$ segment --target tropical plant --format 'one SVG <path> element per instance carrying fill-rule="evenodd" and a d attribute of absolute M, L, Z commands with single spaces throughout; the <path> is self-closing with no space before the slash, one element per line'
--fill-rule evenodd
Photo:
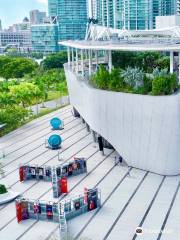
<path fill-rule="evenodd" d="M 132 87 L 136 90 L 140 87 L 142 87 L 144 83 L 144 72 L 140 69 L 136 67 L 134 68 L 128 67 L 127 69 L 122 71 L 121 75 L 124 79 L 125 83 Z"/>
<path fill-rule="evenodd" d="M 167 68 L 159 70 L 160 69 L 156 67 L 153 71 L 153 78 L 159 77 L 163 76 L 161 77 L 164 77 L 168 75 L 168 69 Z"/>
<path fill-rule="evenodd" d="M 109 73 L 103 65 L 100 65 L 98 70 L 95 75 L 92 76 L 91 81 L 94 86 L 98 88 L 106 90 L 107 88 L 108 90 L 108 82 L 110 78 L 110 74 Z"/>
<path fill-rule="evenodd" d="M 161 56 L 156 60 L 156 64 L 159 69 L 168 69 L 169 71 L 170 63 L 170 58 L 167 56 Z"/>
<path fill-rule="evenodd" d="M 124 88 L 125 84 L 125 83 L 120 73 L 121 73 L 121 69 L 120 69 L 114 68 L 116 69 L 113 69 L 109 76 L 108 87 L 109 90 L 114 91 L 120 91 Z"/>

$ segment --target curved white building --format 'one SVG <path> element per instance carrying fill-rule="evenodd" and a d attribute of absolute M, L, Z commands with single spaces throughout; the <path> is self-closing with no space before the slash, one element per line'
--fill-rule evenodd
<path fill-rule="evenodd" d="M 155 32 L 155 34 L 160 35 L 160 39 L 153 39 L 147 38 L 149 32 L 145 31 L 139 33 L 142 38 L 136 42 L 134 36 L 138 33 L 129 32 L 123 33 L 123 37 L 129 35 L 131 42 L 129 43 L 124 40 L 120 42 L 113 41 L 106 38 L 111 36 L 112 32 L 103 31 L 102 35 L 100 35 L 100 39 L 92 40 L 93 33 L 89 31 L 90 40 L 82 41 L 69 41 L 60 43 L 68 47 L 68 58 L 69 62 L 65 65 L 65 71 L 67 79 L 71 103 L 90 127 L 94 131 L 107 140 L 117 151 L 129 165 L 138 168 L 164 175 L 175 175 L 180 174 L 180 92 L 169 96 L 158 96 L 140 95 L 118 92 L 107 91 L 96 89 L 89 85 L 87 79 L 96 69 L 98 64 L 102 62 L 107 62 L 110 72 L 112 68 L 112 63 L 111 50 L 140 51 L 166 51 L 170 52 L 170 71 L 173 72 L 174 68 L 173 60 L 174 58 L 174 52 L 180 52 L 180 47 L 178 34 L 172 38 L 172 31 L 176 31 L 171 29 L 166 35 L 164 31 Z M 98 57 L 98 52 L 102 53 L 102 50 L 106 52 L 108 56 Z M 144 34 L 148 43 L 142 44 Z M 78 59 L 79 53 L 81 54 L 81 60 Z M 107 41 L 101 41 L 104 36 Z"/>

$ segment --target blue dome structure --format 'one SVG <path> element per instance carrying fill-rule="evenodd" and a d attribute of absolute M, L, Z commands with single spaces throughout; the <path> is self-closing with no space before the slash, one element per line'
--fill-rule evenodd
<path fill-rule="evenodd" d="M 57 130 L 62 129 L 63 121 L 56 117 L 52 119 L 51 119 L 50 123 L 53 129 L 53 130 Z"/>
<path fill-rule="evenodd" d="M 53 134 L 55 135 L 51 135 L 48 140 L 49 147 L 52 149 L 59 149 L 61 145 L 62 141 L 62 139 L 59 135 Z"/>

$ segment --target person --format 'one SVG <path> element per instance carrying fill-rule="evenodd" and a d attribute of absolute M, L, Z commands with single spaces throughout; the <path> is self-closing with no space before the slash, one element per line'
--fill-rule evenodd
<path fill-rule="evenodd" d="M 119 157 L 119 163 L 122 164 L 123 160 L 123 159 L 120 155 Z"/>
<path fill-rule="evenodd" d="M 115 165 L 121 164 L 119 165 L 121 165 L 123 160 L 121 156 L 118 157 L 118 160 L 116 155 L 115 158 Z"/>

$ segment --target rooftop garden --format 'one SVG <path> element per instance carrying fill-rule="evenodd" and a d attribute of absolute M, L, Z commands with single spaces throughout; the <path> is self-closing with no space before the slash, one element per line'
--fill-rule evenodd
<path fill-rule="evenodd" d="M 65 53 L 60 53 L 56 54 L 50 55 L 40 63 L 42 64 L 38 65 L 33 59 L 21 57 L 7 56 L 1 56 L 0 59 L 0 124 L 6 123 L 6 127 L 0 131 L 0 136 L 11 131 L 35 117 L 32 115 L 31 106 L 40 103 L 44 105 L 43 103 L 50 100 L 60 98 L 61 96 L 68 95 L 67 85 L 63 68 L 63 63 L 67 61 Z M 50 112 L 48 111 L 44 111 L 43 113 Z"/>
<path fill-rule="evenodd" d="M 113 52 L 113 64 L 114 68 L 110 74 L 104 65 L 100 65 L 96 73 L 92 77 L 90 81 L 93 86 L 100 89 L 119 92 L 133 93 L 138 94 L 161 95 L 168 95 L 174 93 L 178 88 L 178 82 L 176 74 L 169 74 L 169 68 L 170 62 L 168 57 L 155 52 L 136 53 L 120 52 Z"/>

